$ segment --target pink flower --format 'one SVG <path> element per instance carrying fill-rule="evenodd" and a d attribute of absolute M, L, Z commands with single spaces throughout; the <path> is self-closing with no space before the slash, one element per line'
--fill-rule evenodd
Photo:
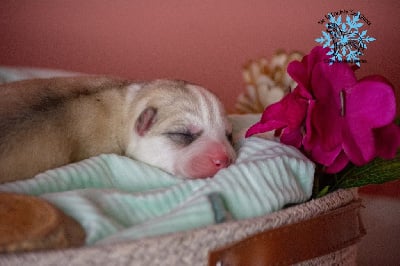
<path fill-rule="evenodd" d="M 303 138 L 302 129 L 308 106 L 308 102 L 311 96 L 307 91 L 301 88 L 299 88 L 287 95 L 280 101 L 267 107 L 264 112 L 260 121 L 248 129 L 246 133 L 246 137 L 259 133 L 275 130 L 279 133 L 281 142 L 299 148 L 301 147 Z"/>
<path fill-rule="evenodd" d="M 396 110 L 394 93 L 392 88 L 388 83 L 371 76 L 357 82 L 353 72 L 347 64 L 335 64 L 330 66 L 324 63 L 316 65 L 312 73 L 311 84 L 310 88 L 315 98 L 313 110 L 307 118 L 306 133 L 303 143 L 305 151 L 309 153 L 310 157 L 317 162 L 327 166 L 326 172 L 338 172 L 346 166 L 349 160 L 357 165 L 363 165 L 372 160 L 381 151 L 385 157 L 393 157 L 398 148 L 390 149 L 393 140 L 387 139 L 382 141 L 378 134 L 374 134 L 374 130 L 390 125 L 394 119 Z M 394 128 L 388 127 L 386 134 L 392 134 Z M 400 135 L 393 133 L 394 138 L 399 139 Z M 380 147 L 375 146 L 378 140 L 382 146 Z"/>
<path fill-rule="evenodd" d="M 392 87 L 384 78 L 377 76 L 370 76 L 357 81 L 352 68 L 346 64 L 328 64 L 327 50 L 317 46 L 300 62 L 292 62 L 288 67 L 288 72 L 298 84 L 294 91 L 286 96 L 279 102 L 265 109 L 261 121 L 249 129 L 247 136 L 254 134 L 276 129 L 281 130 L 281 142 L 301 148 L 312 160 L 325 166 L 327 172 L 336 173 L 343 169 L 350 161 L 357 165 L 362 165 L 367 163 L 377 156 L 388 158 L 394 157 L 400 144 L 400 128 L 393 123 L 396 110 L 394 93 Z"/>

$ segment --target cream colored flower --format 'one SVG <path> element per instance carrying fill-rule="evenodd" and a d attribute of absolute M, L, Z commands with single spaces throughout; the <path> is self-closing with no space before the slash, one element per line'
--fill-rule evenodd
<path fill-rule="evenodd" d="M 269 62 L 266 58 L 261 58 L 257 60 L 251 60 L 243 67 L 243 78 L 245 82 L 245 92 L 239 95 L 235 106 L 237 113 L 262 113 L 266 106 L 267 106 L 278 101 L 292 89 L 297 85 L 286 72 L 287 66 L 292 60 L 301 60 L 302 54 L 298 52 L 293 52 L 289 54 L 278 50 Z"/>

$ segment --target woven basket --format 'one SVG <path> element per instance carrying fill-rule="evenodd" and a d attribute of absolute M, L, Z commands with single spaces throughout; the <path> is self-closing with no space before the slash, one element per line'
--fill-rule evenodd
<path fill-rule="evenodd" d="M 72 249 L 2 255 L 0 257 L 0 265 L 147 265 L 275 265 L 351 265 L 356 264 L 357 242 L 362 236 L 364 232 L 359 216 L 360 204 L 356 190 L 339 190 L 324 197 L 295 206 L 261 217 L 237 221 L 233 221 L 185 232 L 178 233 L 109 245 L 101 245 Z M 317 238 L 323 236 L 328 238 L 317 239 L 303 239 L 296 235 L 296 226 L 305 224 L 316 229 L 327 225 L 329 234 L 316 234 Z M 276 241 L 271 244 L 267 242 L 253 242 L 257 240 L 265 240 L 271 236 L 276 235 L 277 231 L 283 232 L 282 238 L 293 237 L 288 241 Z M 273 248 L 284 256 L 276 259 L 263 256 Z M 339 243 L 333 243 L 329 238 L 341 234 L 345 239 L 341 239 Z M 347 218 L 346 224 L 339 225 L 343 218 Z M 304 253 L 305 242 L 310 252 Z M 251 242 L 260 244 L 253 248 Z M 321 221 L 320 217 L 327 217 Z M 241 252 L 248 256 L 243 257 Z M 301 245 L 301 250 L 296 249 Z"/>

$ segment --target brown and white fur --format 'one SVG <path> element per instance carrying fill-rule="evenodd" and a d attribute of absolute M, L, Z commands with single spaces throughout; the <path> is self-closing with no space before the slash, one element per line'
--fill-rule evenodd
<path fill-rule="evenodd" d="M 0 183 L 29 178 L 43 171 L 105 153 L 114 153 L 130 157 L 160 168 L 178 176 L 190 178 L 201 178 L 213 176 L 220 169 L 228 166 L 236 157 L 230 142 L 231 128 L 226 118 L 222 105 L 214 95 L 202 87 L 182 81 L 160 80 L 140 83 L 104 77 L 76 77 L 28 80 L 0 85 Z"/>

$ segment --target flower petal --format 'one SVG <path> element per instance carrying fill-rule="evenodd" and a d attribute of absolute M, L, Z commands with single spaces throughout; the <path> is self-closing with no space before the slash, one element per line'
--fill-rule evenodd
<path fill-rule="evenodd" d="M 343 148 L 344 152 L 349 156 L 350 161 L 359 166 L 363 165 L 367 163 L 375 157 L 375 146 L 374 137 L 371 129 L 369 129 L 364 125 L 364 131 L 359 131 L 355 136 L 349 127 L 349 123 L 343 126 Z M 363 128 L 359 123 L 358 128 Z"/>
<path fill-rule="evenodd" d="M 306 64 L 309 71 L 308 72 L 309 78 L 310 76 L 312 71 L 316 64 L 321 63 L 327 64 L 327 66 L 330 58 L 327 54 L 330 50 L 328 47 L 324 48 L 321 46 L 315 46 L 311 51 L 309 55 L 303 58 L 302 62 L 306 60 Z"/>
<path fill-rule="evenodd" d="M 325 172 L 333 174 L 333 173 L 337 173 L 344 169 L 349 162 L 349 160 L 345 153 L 342 151 L 336 158 L 334 162 L 332 164 L 325 168 Z"/>
<path fill-rule="evenodd" d="M 308 83 L 309 83 L 307 71 L 308 71 L 306 67 L 302 62 L 297 61 L 293 61 L 291 62 L 290 62 L 287 68 L 287 71 L 291 78 L 300 85 L 306 87 L 308 87 Z"/>
<path fill-rule="evenodd" d="M 273 130 L 285 128 L 287 126 L 286 123 L 279 121 L 273 120 L 271 120 L 267 122 L 259 122 L 250 127 L 247 131 L 245 135 L 246 138 L 252 136 L 252 135 L 261 133 L 268 132 Z"/>
<path fill-rule="evenodd" d="M 390 84 L 375 76 L 370 76 L 360 80 L 357 84 L 346 90 L 346 118 L 349 123 L 352 124 L 361 120 L 362 123 L 368 124 L 370 128 L 378 128 L 390 124 L 394 119 L 396 112 L 396 105 L 394 91 Z M 356 130 L 361 130 L 357 128 L 353 128 Z"/>
<path fill-rule="evenodd" d="M 319 100 L 322 100 L 335 106 L 340 108 L 340 93 L 343 89 L 348 88 L 356 84 L 357 80 L 354 73 L 349 65 L 345 64 L 335 64 L 331 65 L 324 63 L 318 63 L 313 70 L 311 79 L 312 93 L 315 98 Z"/>
<path fill-rule="evenodd" d="M 397 152 L 400 147 L 400 127 L 392 123 L 387 126 L 380 128 L 374 130 L 375 144 L 377 156 L 379 156 L 385 159 L 390 159 L 394 158 Z"/>
<path fill-rule="evenodd" d="M 300 148 L 301 146 L 301 145 L 303 137 L 301 130 L 297 128 L 295 129 L 285 128 L 280 138 L 280 141 L 285 144 L 295 146 L 293 147 Z"/>
<path fill-rule="evenodd" d="M 346 90 L 346 125 L 343 132 L 344 141 L 343 146 L 345 151 L 352 162 L 358 165 L 364 164 L 373 159 L 376 155 L 375 137 L 373 133 L 373 128 L 379 128 L 390 124 L 394 119 L 396 110 L 394 93 L 392 87 L 387 83 L 374 77 L 367 77 L 362 80 L 352 87 Z"/>
<path fill-rule="evenodd" d="M 269 106 L 265 109 L 261 118 L 260 122 L 249 128 L 249 129 L 246 133 L 246 137 L 259 133 L 261 133 L 277 129 L 282 129 L 286 127 L 291 128 L 285 134 L 292 134 L 289 132 L 295 131 L 299 131 L 305 118 L 307 109 L 307 100 L 302 98 L 299 94 L 300 90 L 294 90 L 293 92 L 288 94 L 280 101 Z"/>
<path fill-rule="evenodd" d="M 311 152 L 310 150 L 310 155 L 311 159 L 323 165 L 328 166 L 333 164 L 341 152 L 342 151 L 342 147 L 340 145 L 330 150 L 325 150 L 321 144 L 320 143 L 316 143 L 312 148 Z"/>
<path fill-rule="evenodd" d="M 310 88 L 310 80 L 311 74 L 316 64 L 321 63 L 325 63 L 329 60 L 329 56 L 326 54 L 331 50 L 320 46 L 315 46 L 308 55 L 304 56 L 301 62 L 297 61 L 293 61 L 288 65 L 287 70 L 288 73 L 292 78 L 295 81 L 306 88 Z"/>
<path fill-rule="evenodd" d="M 309 140 L 311 145 L 315 138 L 317 138 L 321 144 L 321 149 L 328 152 L 337 147 L 340 146 L 343 141 L 342 136 L 342 128 L 345 123 L 345 119 L 341 114 L 342 109 L 341 98 L 341 93 L 342 89 L 353 85 L 357 82 L 354 74 L 349 66 L 342 64 L 335 64 L 331 66 L 324 63 L 320 63 L 316 65 L 312 74 L 312 91 L 315 98 L 315 104 L 312 112 L 310 115 L 310 124 L 307 130 L 311 131 Z"/>
<path fill-rule="evenodd" d="M 315 100 L 310 100 L 309 102 L 306 119 L 305 124 L 305 135 L 303 139 L 303 145 L 306 151 L 311 151 L 313 146 L 318 140 L 317 136 L 316 131 L 312 129 L 312 118 L 311 120 L 312 115 L 315 105 Z"/>

